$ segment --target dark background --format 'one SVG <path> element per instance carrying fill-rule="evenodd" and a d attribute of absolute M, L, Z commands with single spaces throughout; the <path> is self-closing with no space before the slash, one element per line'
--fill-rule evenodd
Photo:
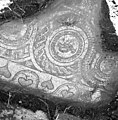
<path fill-rule="evenodd" d="M 111 22 L 109 13 L 110 11 L 108 6 L 106 0 L 102 0 L 101 9 L 100 16 L 99 25 L 101 33 L 100 32 L 100 37 L 102 41 L 102 47 L 103 51 L 109 52 L 112 53 L 117 53 L 118 51 L 118 35 L 117 37 L 116 32 L 112 22 Z"/>
<path fill-rule="evenodd" d="M 0 24 L 4 24 L 6 22 L 13 20 L 22 19 L 26 19 L 26 18 L 34 16 L 34 14 L 39 13 L 40 13 L 44 10 L 48 8 L 55 0 L 11 0 L 11 2 L 14 2 L 8 6 L 10 7 L 3 8 L 5 9 L 0 10 L 0 12 L 3 12 L 1 13 L 0 14 Z"/>

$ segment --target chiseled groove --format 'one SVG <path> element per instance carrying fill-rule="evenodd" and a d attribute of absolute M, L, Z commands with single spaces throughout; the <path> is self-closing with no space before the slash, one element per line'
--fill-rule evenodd
<path fill-rule="evenodd" d="M 73 80 L 73 79 L 78 71 L 81 72 L 81 73 L 78 79 L 82 82 L 78 82 L 78 84 L 82 85 L 87 87 L 92 84 L 96 84 L 96 81 L 91 70 L 91 66 L 90 65 L 96 52 L 95 49 L 94 37 L 95 38 L 90 21 L 87 21 L 87 19 L 83 19 L 86 17 L 82 15 L 84 13 L 67 10 L 69 11 L 59 12 L 52 15 L 48 18 L 43 21 L 43 19 L 41 22 L 35 21 L 31 27 L 33 27 L 32 30 L 31 36 L 29 40 L 30 48 L 29 53 L 30 51 L 30 57 L 33 64 L 38 71 L 42 71 L 44 73 L 52 75 L 56 77 L 65 79 L 66 80 Z M 80 44 L 82 48 L 77 48 L 74 45 L 73 41 L 69 38 L 65 38 L 61 42 L 60 38 L 61 38 L 63 34 L 65 37 L 67 37 L 66 34 L 72 36 L 74 36 L 76 42 Z M 74 49 L 81 49 L 79 52 L 81 51 L 81 54 L 73 53 L 72 52 L 77 50 Z M 47 31 L 42 33 L 43 27 L 47 27 L 48 29 Z M 60 20 L 61 17 L 65 18 L 63 22 Z M 54 48 L 50 48 L 50 47 L 52 43 L 53 43 Z M 68 55 L 72 54 L 73 59 Z M 78 56 L 74 58 L 74 54 L 75 56 L 77 54 Z M 61 34 L 61 37 L 59 36 L 57 35 Z M 84 84 L 83 84 L 85 82 L 88 86 Z M 73 48 L 73 51 L 70 50 Z M 58 54 L 60 51 L 60 57 L 59 54 Z M 61 47 L 59 46 L 57 45 L 61 45 Z M 58 50 L 54 50 L 57 49 L 58 47 Z M 59 41 L 58 38 L 58 36 L 59 37 Z M 77 81 L 74 82 L 77 83 Z M 44 35 L 44 40 L 43 38 Z M 25 59 L 28 60 L 30 59 Z"/>

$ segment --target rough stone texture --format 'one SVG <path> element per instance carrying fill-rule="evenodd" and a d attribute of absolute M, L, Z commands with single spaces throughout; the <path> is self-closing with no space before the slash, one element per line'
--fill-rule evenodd
<path fill-rule="evenodd" d="M 13 3 L 9 5 L 10 6 L 3 8 L 5 9 L 0 10 L 0 24 L 4 24 L 6 22 L 13 20 L 20 19 L 24 19 L 29 17 L 34 16 L 34 14 L 42 12 L 42 11 L 51 5 L 51 2 L 52 4 L 54 0 L 14 0 L 16 1 L 11 0 L 13 1 Z"/>
<path fill-rule="evenodd" d="M 101 17 L 99 23 L 100 28 L 101 32 L 100 36 L 102 41 L 102 47 L 103 51 L 111 52 L 115 53 L 118 52 L 118 37 L 115 32 L 115 28 L 114 28 L 113 24 L 110 19 L 110 15 L 109 13 L 110 11 L 108 6 L 106 0 L 102 0 L 101 7 Z"/>

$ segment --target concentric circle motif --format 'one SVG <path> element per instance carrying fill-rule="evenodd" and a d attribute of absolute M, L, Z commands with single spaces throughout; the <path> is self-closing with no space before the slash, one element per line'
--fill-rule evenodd
<path fill-rule="evenodd" d="M 83 38 L 82 33 L 83 35 L 83 31 L 79 28 L 74 29 L 70 27 L 66 28 L 67 27 L 62 27 L 64 28 L 61 28 L 54 32 L 51 37 L 48 37 L 48 39 L 46 43 L 46 54 L 50 60 L 52 62 L 60 66 L 65 66 L 74 64 L 74 62 L 83 56 L 85 47 L 87 47 L 88 44 L 86 42 L 87 40 Z"/>
<path fill-rule="evenodd" d="M 0 46 L 11 49 L 13 48 L 17 48 L 16 49 L 21 46 L 25 44 L 23 43 L 25 43 L 30 40 L 30 38 L 34 29 L 34 23 L 30 23 L 29 25 L 24 25 L 24 29 L 23 29 L 22 33 L 19 33 L 19 36 L 14 34 L 15 35 L 8 35 L 5 33 L 1 33 L 0 36 Z"/>
<path fill-rule="evenodd" d="M 35 39 L 32 44 L 31 53 L 32 53 L 31 56 L 33 63 L 37 69 L 38 69 L 59 77 L 59 76 L 64 78 L 65 77 L 71 77 L 73 73 L 77 72 L 78 68 L 78 64 L 80 64 L 80 62 L 85 55 L 87 51 L 88 47 L 88 40 L 86 35 L 80 28 L 74 27 L 64 27 L 64 26 L 57 29 L 52 32 L 50 31 L 48 34 L 44 35 L 40 35 L 40 36 L 37 34 Z"/>

